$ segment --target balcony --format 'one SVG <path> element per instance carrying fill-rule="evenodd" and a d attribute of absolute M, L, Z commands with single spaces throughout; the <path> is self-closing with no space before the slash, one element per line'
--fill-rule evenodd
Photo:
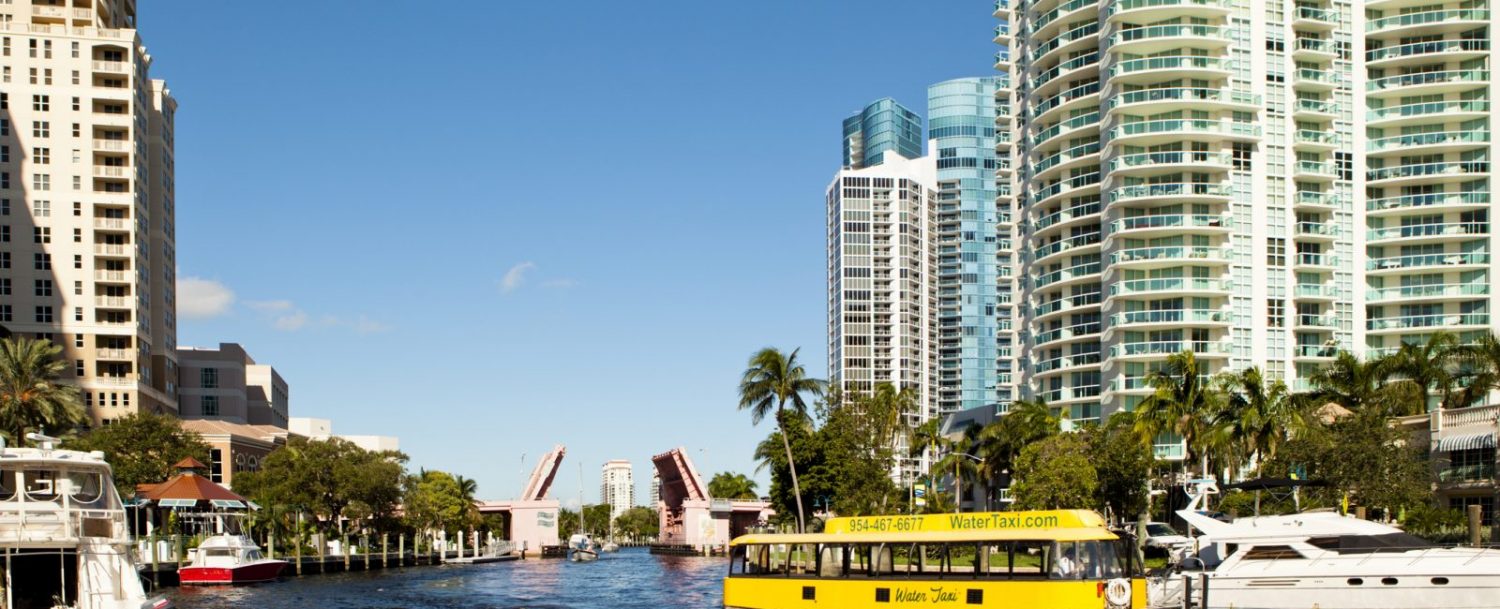
<path fill-rule="evenodd" d="M 1404 272 L 1410 269 L 1428 268 L 1475 267 L 1489 264 L 1490 256 L 1487 252 L 1454 252 L 1452 253 L 1411 255 L 1377 258 L 1367 261 L 1366 270 L 1370 273 Z"/>
<path fill-rule="evenodd" d="M 1199 261 L 1227 263 L 1231 254 L 1226 246 L 1160 246 L 1125 249 L 1114 252 L 1110 255 L 1111 264 L 1119 266 L 1158 266 L 1162 263 L 1191 262 Z"/>
<path fill-rule="evenodd" d="M 1127 217 L 1109 224 L 1111 235 L 1128 232 L 1147 232 L 1160 231 L 1180 233 L 1185 229 L 1227 229 L 1233 224 L 1229 215 L 1212 215 L 1162 214 Z"/>
<path fill-rule="evenodd" d="M 1462 326 L 1487 326 L 1489 322 L 1489 315 L 1482 313 L 1473 313 L 1469 314 L 1448 314 L 1422 315 L 1375 318 L 1367 320 L 1367 331 L 1381 331 L 1404 330 L 1434 328 L 1452 328 Z"/>
<path fill-rule="evenodd" d="M 1175 293 L 1186 295 L 1219 295 L 1228 293 L 1232 287 L 1230 282 L 1222 279 L 1202 278 L 1163 278 L 1124 280 L 1110 285 L 1110 298 L 1140 294 Z"/>
<path fill-rule="evenodd" d="M 134 150 L 133 142 L 126 140 L 95 139 L 93 142 L 93 150 L 103 152 L 113 152 L 128 153 Z"/>
<path fill-rule="evenodd" d="M 1339 351 L 1339 347 L 1328 345 L 1295 345 L 1293 348 L 1293 357 L 1301 359 L 1307 358 L 1330 359 L 1336 357 Z M 1297 391 L 1307 391 L 1311 389 L 1310 383 L 1304 383 L 1304 388 Z M 1306 379 L 1297 379 L 1300 381 L 1306 381 Z"/>
<path fill-rule="evenodd" d="M 1198 199 L 1216 199 L 1226 201 L 1232 197 L 1229 185 L 1219 183 L 1211 183 L 1189 182 L 1190 183 L 1143 184 L 1123 186 L 1114 190 L 1109 194 L 1111 203 L 1139 200 L 1167 198 Z"/>
<path fill-rule="evenodd" d="M 108 244 L 96 243 L 94 247 L 94 252 L 96 255 L 119 256 L 131 255 L 133 252 L 131 246 L 124 244 Z"/>
<path fill-rule="evenodd" d="M 1334 150 L 1343 142 L 1338 133 L 1330 131 L 1321 131 L 1306 129 L 1301 129 L 1294 132 L 1294 143 L 1297 148 L 1305 149 Z"/>
<path fill-rule="evenodd" d="M 1377 302 L 1419 300 L 1439 300 L 1477 296 L 1486 296 L 1490 294 L 1489 283 L 1468 283 L 1466 284 L 1451 284 L 1419 285 L 1383 288 L 1368 288 L 1364 291 L 1367 302 Z"/>
<path fill-rule="evenodd" d="M 1331 39 L 1313 38 L 1298 36 L 1292 48 L 1293 58 L 1297 60 L 1312 61 L 1326 61 L 1337 56 L 1338 52 L 1335 42 Z"/>
<path fill-rule="evenodd" d="M 133 271 L 113 270 L 95 270 L 94 275 L 95 281 L 108 282 L 130 282 L 135 280 L 135 274 Z"/>
<path fill-rule="evenodd" d="M 1105 6 L 1105 16 L 1110 20 L 1126 15 L 1148 21 L 1158 17 L 1210 17 L 1226 15 L 1234 8 L 1229 0 L 1116 0 Z"/>
<path fill-rule="evenodd" d="M 1298 98 L 1292 108 L 1294 118 L 1303 119 L 1332 119 L 1338 115 L 1338 107 L 1334 101 L 1302 98 Z"/>
<path fill-rule="evenodd" d="M 1294 328 L 1301 329 L 1333 329 L 1337 327 L 1337 316 L 1331 313 L 1325 314 L 1299 314 L 1294 317 Z"/>
<path fill-rule="evenodd" d="M 1174 341 L 1156 341 L 1123 343 L 1111 346 L 1111 358 L 1153 357 L 1163 357 L 1191 350 L 1197 357 L 1228 357 L 1230 348 L 1229 341 L 1197 341 L 1178 340 Z"/>
<path fill-rule="evenodd" d="M 1209 170 L 1220 171 L 1228 171 L 1233 162 L 1230 153 L 1221 153 L 1190 151 L 1182 152 L 1162 152 L 1131 154 L 1115 157 L 1111 162 L 1111 170 L 1133 175 L 1169 173 L 1179 171 Z"/>
<path fill-rule="evenodd" d="M 1118 108 L 1142 104 L 1151 104 L 1151 113 L 1189 108 L 1196 109 L 1238 109 L 1246 111 L 1256 111 L 1261 105 L 1261 96 L 1224 89 L 1206 88 L 1162 88 L 1123 92 L 1111 97 L 1107 107 L 1112 111 Z"/>
<path fill-rule="evenodd" d="M 1366 114 L 1367 122 L 1373 125 L 1388 126 L 1392 127 L 1407 123 L 1427 122 L 1433 117 L 1441 115 L 1444 120 L 1458 121 L 1484 117 L 1490 112 L 1490 102 L 1486 100 L 1465 100 L 1463 101 L 1445 101 L 1410 104 L 1369 110 Z"/>
<path fill-rule="evenodd" d="M 1467 162 L 1449 162 L 1402 165 L 1392 167 L 1371 169 L 1367 173 L 1367 182 L 1410 180 L 1431 181 L 1427 178 L 1452 176 L 1466 178 L 1480 177 L 1489 173 L 1489 163 L 1485 161 L 1469 161 Z"/>
<path fill-rule="evenodd" d="M 1112 130 L 1111 143 L 1128 141 L 1133 144 L 1142 145 L 1181 141 L 1183 135 L 1221 135 L 1231 139 L 1246 140 L 1255 140 L 1261 136 L 1260 127 L 1253 123 L 1224 120 L 1190 119 L 1169 119 L 1128 122 Z"/>
<path fill-rule="evenodd" d="M 1099 31 L 1099 25 L 1097 21 L 1091 21 L 1062 33 L 1034 47 L 1031 53 L 1035 65 L 1045 65 L 1050 59 L 1050 55 L 1061 50 L 1069 50 L 1091 46 L 1088 43 L 1096 38 Z"/>
<path fill-rule="evenodd" d="M 1051 256 L 1078 248 L 1097 245 L 1101 242 L 1099 233 L 1093 232 L 1067 239 L 1063 239 L 1040 246 L 1033 253 L 1033 260 L 1040 262 Z"/>
<path fill-rule="evenodd" d="M 1048 93 L 1048 85 L 1058 80 L 1062 76 L 1076 77 L 1074 73 L 1097 65 L 1100 56 L 1095 52 L 1064 61 L 1053 67 L 1036 75 L 1032 80 L 1032 87 L 1038 96 Z"/>
<path fill-rule="evenodd" d="M 124 360 L 129 361 L 134 359 L 134 354 L 132 350 L 128 349 L 100 348 L 95 350 L 96 359 L 101 360 Z"/>
<path fill-rule="evenodd" d="M 1491 139 L 1489 131 L 1479 130 L 1475 131 L 1457 131 L 1424 133 L 1393 136 L 1369 140 L 1367 146 L 1368 152 L 1383 152 L 1387 151 L 1400 152 L 1404 154 L 1417 152 L 1411 149 L 1423 148 L 1422 152 L 1432 153 L 1480 148 L 1487 147 Z"/>
<path fill-rule="evenodd" d="M 1086 160 L 1091 160 L 1100 153 L 1100 146 L 1098 142 L 1092 142 L 1065 150 L 1043 158 L 1033 166 L 1032 173 L 1034 179 L 1045 179 L 1050 170 L 1061 169 L 1080 164 Z"/>
<path fill-rule="evenodd" d="M 134 176 L 134 170 L 128 167 L 114 166 L 93 166 L 93 173 L 94 177 L 107 178 L 116 178 L 127 179 Z"/>
<path fill-rule="evenodd" d="M 1034 320 L 1039 321 L 1052 314 L 1079 310 L 1086 308 L 1097 308 L 1100 303 L 1098 292 L 1091 294 L 1082 294 L 1067 298 L 1060 298 L 1044 302 L 1035 307 Z"/>
<path fill-rule="evenodd" d="M 1491 18 L 1489 9 L 1450 9 L 1406 14 L 1370 20 L 1366 24 L 1367 35 L 1385 38 L 1396 38 L 1414 35 L 1417 33 L 1405 31 L 1414 28 L 1420 28 L 1422 34 L 1430 34 L 1462 31 L 1487 26 Z"/>
<path fill-rule="evenodd" d="M 1293 258 L 1294 268 L 1300 269 L 1323 270 L 1330 270 L 1334 267 L 1338 266 L 1338 259 L 1331 254 L 1314 252 L 1309 252 L 1305 253 L 1296 253 Z"/>
<path fill-rule="evenodd" d="M 1037 220 L 1034 227 L 1035 231 L 1042 231 L 1054 225 L 1067 223 L 1073 220 L 1094 216 L 1100 213 L 1101 206 L 1097 202 L 1073 207 L 1052 213 Z"/>
<path fill-rule="evenodd" d="M 1039 205 L 1046 205 L 1054 197 L 1092 186 L 1097 186 L 1100 180 L 1100 174 L 1096 172 L 1077 176 L 1056 182 L 1037 190 L 1032 193 L 1032 201 Z"/>
<path fill-rule="evenodd" d="M 96 296 L 95 301 L 97 307 L 106 308 L 130 308 L 135 306 L 135 298 L 127 296 Z"/>
<path fill-rule="evenodd" d="M 1299 283 L 1294 285 L 1294 298 L 1301 300 L 1334 300 L 1339 296 L 1336 287 L 1331 284 L 1303 284 Z"/>
<path fill-rule="evenodd" d="M 1297 191 L 1293 201 L 1295 208 L 1307 208 L 1317 210 L 1333 210 L 1341 207 L 1342 199 L 1336 194 L 1331 192 L 1309 191 Z"/>
<path fill-rule="evenodd" d="M 1112 51 L 1146 54 L 1179 48 L 1184 45 L 1190 45 L 1194 48 L 1222 48 L 1227 46 L 1231 39 L 1230 31 L 1223 26 L 1172 24 L 1129 28 L 1117 32 L 1111 38 L 1110 46 Z"/>
<path fill-rule="evenodd" d="M 1153 57 L 1120 61 L 1111 69 L 1110 76 L 1113 81 L 1123 84 L 1147 84 L 1165 77 L 1208 80 L 1226 78 L 1230 73 L 1230 60 L 1222 57 L 1188 56 L 1168 56 L 1166 57 Z"/>
<path fill-rule="evenodd" d="M 1080 106 L 1085 105 L 1084 100 L 1099 95 L 1101 85 L 1097 82 L 1089 82 L 1064 91 L 1037 104 L 1033 109 L 1033 114 L 1039 124 L 1043 121 L 1048 119 L 1051 111 L 1069 107 L 1072 102 L 1078 102 Z"/>
<path fill-rule="evenodd" d="M 1302 29 L 1332 30 L 1339 24 L 1339 14 L 1337 10 L 1331 9 L 1324 9 L 1306 6 L 1298 6 L 1293 16 L 1293 25 Z"/>
<path fill-rule="evenodd" d="M 1079 265 L 1040 275 L 1036 279 L 1035 283 L 1038 289 L 1055 284 L 1063 285 L 1087 277 L 1097 277 L 1101 269 L 1100 263 L 1094 262 Z"/>
<path fill-rule="evenodd" d="M 1071 0 L 1043 14 L 1033 21 L 1031 28 L 1033 39 L 1043 39 L 1052 34 L 1052 25 L 1057 24 L 1058 18 L 1084 9 L 1095 8 L 1098 4 L 1098 0 Z"/>
<path fill-rule="evenodd" d="M 53 6 L 33 5 L 32 8 L 32 14 L 34 17 L 62 19 L 66 18 L 68 14 L 67 7 Z"/>
<path fill-rule="evenodd" d="M 1131 327 L 1165 325 L 1229 325 L 1233 320 L 1231 312 L 1217 310 L 1180 309 L 1174 310 L 1131 311 L 1110 316 L 1111 327 Z"/>
<path fill-rule="evenodd" d="M 1422 224 L 1370 229 L 1367 233 L 1367 241 L 1371 242 L 1399 240 L 1416 242 L 1421 241 L 1442 241 L 1450 237 L 1460 237 L 1490 234 L 1488 222 L 1453 222 L 1445 223 Z"/>
<path fill-rule="evenodd" d="M 1399 65 L 1424 63 L 1438 61 L 1461 61 L 1487 54 L 1490 48 L 1489 39 L 1457 39 L 1411 43 L 1373 49 L 1366 52 L 1367 63 L 1375 67 L 1394 67 Z"/>
<path fill-rule="evenodd" d="M 1488 83 L 1490 76 L 1488 70 L 1450 70 L 1435 72 L 1422 72 L 1385 77 L 1367 81 L 1367 92 L 1372 95 L 1376 95 L 1388 93 L 1409 96 L 1420 94 L 1436 94 L 1460 91 L 1473 88 L 1477 85 Z"/>
<path fill-rule="evenodd" d="M 132 70 L 132 64 L 126 62 L 116 61 L 100 61 L 96 60 L 91 62 L 93 71 L 127 75 L 131 74 Z"/>
<path fill-rule="evenodd" d="M 1322 181 L 1333 181 L 1337 175 L 1337 171 L 1335 163 L 1331 161 L 1321 161 L 1299 160 L 1292 166 L 1294 179 L 1309 181 L 1315 180 Z"/>
<path fill-rule="evenodd" d="M 1101 325 L 1097 322 L 1093 322 L 1055 329 L 1038 333 L 1034 339 L 1036 345 L 1093 336 L 1097 336 L 1101 330 Z"/>
<path fill-rule="evenodd" d="M 1093 112 L 1078 116 L 1055 124 L 1037 133 L 1032 139 L 1034 149 L 1044 149 L 1050 141 L 1058 136 L 1089 127 L 1097 128 L 1100 116 L 1098 112 Z"/>
<path fill-rule="evenodd" d="M 1482 482 L 1493 484 L 1496 480 L 1496 467 L 1494 463 L 1478 463 L 1455 466 L 1450 466 L 1440 470 L 1438 474 L 1439 482 L 1444 484 Z"/>
<path fill-rule="evenodd" d="M 1298 222 L 1295 226 L 1295 235 L 1306 240 L 1326 240 L 1331 241 L 1335 239 L 1340 235 L 1340 231 L 1336 225 L 1320 222 Z"/>
<path fill-rule="evenodd" d="M 1302 90 L 1330 91 L 1338 87 L 1342 80 L 1337 72 L 1310 68 L 1299 68 L 1293 73 L 1292 82 L 1294 88 Z"/>
<path fill-rule="evenodd" d="M 1488 208 L 1490 201 L 1490 192 L 1453 192 L 1409 195 L 1371 199 L 1367 199 L 1367 211 L 1374 213 L 1380 212 L 1399 211 L 1432 207 L 1442 207 L 1446 210 L 1474 210 Z"/>
<path fill-rule="evenodd" d="M 1011 25 L 1007 22 L 1002 22 L 995 27 L 993 41 L 997 43 L 1002 43 L 1007 41 L 1011 35 Z"/>

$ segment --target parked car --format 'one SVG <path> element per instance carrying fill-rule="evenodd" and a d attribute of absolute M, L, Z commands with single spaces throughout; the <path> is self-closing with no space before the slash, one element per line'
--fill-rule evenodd
<path fill-rule="evenodd" d="M 1188 544 L 1190 540 L 1166 523 L 1158 522 L 1147 522 L 1146 527 L 1145 547 L 1149 550 L 1157 551 L 1168 554 L 1175 548 Z"/>

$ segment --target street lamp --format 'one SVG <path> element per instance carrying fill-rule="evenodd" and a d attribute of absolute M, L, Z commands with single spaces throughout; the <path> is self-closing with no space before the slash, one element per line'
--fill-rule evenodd
<path fill-rule="evenodd" d="M 962 513 L 961 484 L 961 478 L 960 467 L 961 461 L 955 460 L 955 511 Z M 959 452 L 953 452 L 952 456 L 964 457 L 972 460 L 982 465 L 986 459 L 971 454 Z"/>

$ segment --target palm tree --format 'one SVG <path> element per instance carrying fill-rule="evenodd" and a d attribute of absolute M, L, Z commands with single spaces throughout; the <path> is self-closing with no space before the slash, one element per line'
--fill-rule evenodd
<path fill-rule="evenodd" d="M 1460 407 L 1478 403 L 1487 398 L 1490 393 L 1500 389 L 1500 340 L 1492 332 L 1487 332 L 1472 344 L 1459 347 L 1455 358 L 1460 366 L 1459 380 L 1463 381 L 1462 388 L 1448 407 Z"/>
<path fill-rule="evenodd" d="M 1314 371 L 1310 378 L 1314 389 L 1309 395 L 1319 406 L 1330 403 L 1336 404 L 1352 412 L 1375 411 L 1383 412 L 1386 408 L 1387 395 L 1381 386 L 1385 365 L 1381 360 L 1365 361 L 1347 351 L 1339 351 L 1332 362 Z"/>
<path fill-rule="evenodd" d="M 1220 408 L 1221 397 L 1209 385 L 1201 374 L 1199 364 L 1191 350 L 1168 356 L 1164 367 L 1149 374 L 1146 379 L 1147 384 L 1155 390 L 1135 408 L 1135 426 L 1138 434 L 1144 438 L 1153 439 L 1166 432 L 1174 433 L 1182 437 L 1186 447 L 1188 463 L 1202 458 L 1205 471 L 1209 437 Z"/>
<path fill-rule="evenodd" d="M 477 482 L 473 479 L 467 478 L 461 475 L 455 475 L 455 480 L 459 487 L 461 495 L 467 503 L 472 504 L 476 502 L 477 490 Z"/>
<path fill-rule="evenodd" d="M 925 422 L 912 431 L 909 444 L 909 458 L 919 459 L 926 455 L 930 455 L 934 463 L 928 469 L 927 499 L 930 499 L 935 493 L 934 477 L 933 472 L 936 468 L 935 463 L 939 456 L 948 451 L 952 442 L 941 433 L 942 420 L 934 418 Z"/>
<path fill-rule="evenodd" d="M 62 349 L 48 341 L 17 337 L 0 340 L 0 429 L 14 445 L 21 445 L 27 430 L 63 429 L 79 425 L 85 420 L 85 413 L 80 403 L 78 388 L 58 383 L 68 364 L 59 357 Z"/>
<path fill-rule="evenodd" d="M 1453 383 L 1459 351 L 1457 337 L 1452 333 L 1440 331 L 1430 336 L 1424 344 L 1405 343 L 1383 363 L 1388 385 L 1406 395 L 1408 399 L 1399 401 L 1395 412 L 1390 413 L 1397 416 L 1419 414 L 1428 410 L 1432 392 L 1436 391 L 1440 397 L 1440 406 L 1446 406 Z"/>
<path fill-rule="evenodd" d="M 800 419 L 806 417 L 808 409 L 804 395 L 816 397 L 823 395 L 825 383 L 821 380 L 808 377 L 803 366 L 796 361 L 798 350 L 794 350 L 790 355 L 785 355 L 777 349 L 768 347 L 761 350 L 751 357 L 739 387 L 740 399 L 739 408 L 751 410 L 752 423 L 758 424 L 768 415 L 774 414 L 779 428 L 784 428 L 787 422 L 783 419 L 788 411 Z M 795 463 L 787 433 L 782 432 L 782 440 L 789 467 L 797 509 L 798 532 L 805 530 L 804 513 Z"/>
<path fill-rule="evenodd" d="M 1289 392 L 1284 382 L 1278 380 L 1266 384 L 1258 367 L 1251 367 L 1240 372 L 1226 375 L 1223 380 L 1228 403 L 1223 413 L 1232 420 L 1226 421 L 1224 427 L 1233 430 L 1231 441 L 1237 440 L 1245 456 L 1256 456 L 1256 474 L 1260 474 L 1261 468 L 1265 462 L 1274 458 L 1279 447 L 1288 439 L 1306 428 L 1310 417 L 1304 401 Z"/>
<path fill-rule="evenodd" d="M 758 485 L 755 481 L 740 473 L 720 472 L 713 477 L 708 484 L 709 496 L 718 499 L 758 499 L 756 489 Z"/>

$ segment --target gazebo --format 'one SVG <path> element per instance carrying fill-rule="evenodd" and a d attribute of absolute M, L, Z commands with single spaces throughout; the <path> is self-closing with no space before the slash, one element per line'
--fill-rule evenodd
<path fill-rule="evenodd" d="M 258 508 L 254 503 L 198 473 L 208 467 L 189 456 L 173 466 L 179 473 L 163 483 L 138 485 L 136 489 L 136 504 L 143 507 L 157 507 L 169 513 L 178 512 L 180 520 L 195 521 L 199 524 L 213 524 L 221 522 L 221 518 L 210 515 L 216 512 L 245 511 Z M 151 522 L 151 527 L 165 523 Z"/>

